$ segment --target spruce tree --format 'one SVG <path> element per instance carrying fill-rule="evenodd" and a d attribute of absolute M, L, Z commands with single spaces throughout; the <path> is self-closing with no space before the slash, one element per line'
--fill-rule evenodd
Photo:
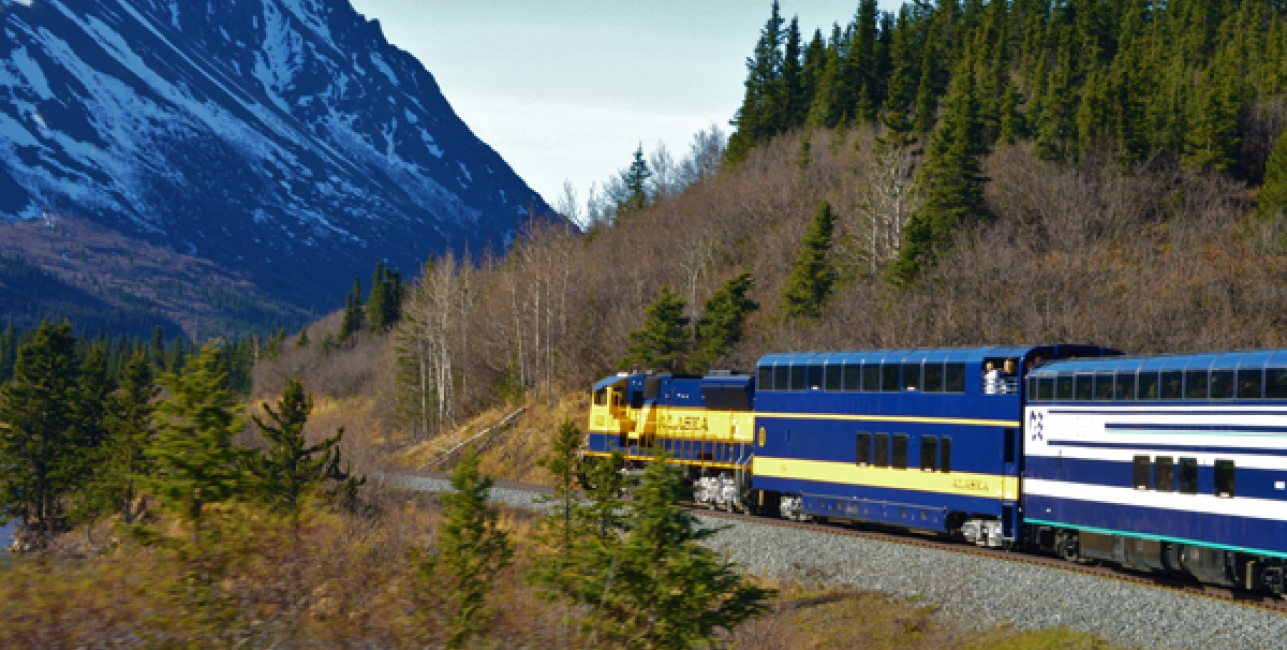
<path fill-rule="evenodd" d="M 781 77 L 782 88 L 781 92 L 783 104 L 780 117 L 780 123 L 774 126 L 774 131 L 778 133 L 785 132 L 802 125 L 807 115 L 809 99 L 805 94 L 801 56 L 801 36 L 797 17 L 793 17 L 787 30 Z"/>
<path fill-rule="evenodd" d="M 626 355 L 617 366 L 624 369 L 639 368 L 663 370 L 674 372 L 680 368 L 684 357 L 690 349 L 689 319 L 683 316 L 685 304 L 682 298 L 663 284 L 659 297 L 645 310 L 645 319 L 642 327 L 629 333 L 630 344 Z"/>
<path fill-rule="evenodd" d="M 1257 196 L 1257 209 L 1262 216 L 1282 217 L 1287 209 L 1287 130 L 1284 130 L 1276 139 L 1266 167 L 1264 183 Z"/>
<path fill-rule="evenodd" d="M 627 193 L 625 197 L 616 207 L 616 217 L 618 221 L 624 216 L 647 207 L 649 200 L 647 189 L 647 181 L 652 175 L 644 158 L 641 144 L 634 154 L 634 158 L 628 169 L 620 176 Z"/>
<path fill-rule="evenodd" d="M 346 342 L 351 337 L 362 330 L 365 322 L 365 308 L 363 302 L 363 297 L 359 278 L 355 277 L 353 287 L 346 299 L 346 304 L 338 337 L 340 343 Z"/>
<path fill-rule="evenodd" d="M 255 495 L 289 517 L 297 534 L 299 516 L 304 500 L 328 478 L 328 471 L 338 458 L 338 447 L 344 432 L 342 426 L 334 435 L 310 446 L 303 432 L 313 408 L 313 400 L 298 380 L 289 379 L 275 409 L 265 402 L 262 407 L 267 417 L 250 416 L 265 443 L 263 448 L 247 456 L 247 470 L 253 478 Z"/>
<path fill-rule="evenodd" d="M 664 648 L 672 650 L 707 647 L 743 622 L 762 614 L 773 592 L 752 584 L 732 563 L 702 543 L 719 531 L 704 525 L 678 503 L 691 497 L 678 471 L 663 462 L 649 463 L 626 508 L 625 536 L 605 560 L 611 563 L 588 580 L 592 592 L 602 588 L 602 595 L 593 616 L 606 624 L 599 629 L 602 642 L 615 647 Z"/>
<path fill-rule="evenodd" d="M 308 347 L 310 343 L 309 334 L 309 330 L 307 326 L 300 329 L 300 331 L 297 337 L 296 344 L 296 348 L 304 348 Z"/>
<path fill-rule="evenodd" d="M 782 27 L 784 22 L 781 16 L 778 0 L 773 0 L 771 16 L 762 30 L 753 55 L 747 62 L 748 75 L 744 83 L 745 93 L 743 102 L 732 123 L 737 129 L 730 137 L 725 154 L 726 163 L 735 164 L 742 161 L 749 150 L 775 133 L 775 127 L 783 122 L 781 116 L 785 109 L 782 93 L 783 53 L 781 48 L 783 40 Z"/>
<path fill-rule="evenodd" d="M 903 230 L 903 240 L 898 257 L 891 266 L 890 279 L 895 285 L 904 286 L 910 283 L 950 247 L 962 225 L 988 216 L 983 197 L 983 189 L 986 179 L 982 176 L 980 158 L 985 150 L 976 116 L 973 75 L 967 63 L 958 67 L 945 102 L 946 115 L 932 137 L 925 161 L 916 180 L 917 189 L 924 198 L 924 204 L 909 219 Z"/>
<path fill-rule="evenodd" d="M 576 590 L 578 579 L 576 568 L 576 560 L 583 538 L 578 511 L 582 507 L 577 488 L 581 472 L 581 459 L 580 450 L 583 439 L 581 432 L 571 420 L 562 423 L 555 433 L 549 455 L 540 464 L 546 468 L 553 480 L 553 492 L 541 501 L 549 506 L 548 514 L 542 519 L 536 538 L 548 550 L 533 566 L 531 576 L 536 584 L 553 594 L 566 594 Z"/>
<path fill-rule="evenodd" d="M 105 425 L 108 435 L 103 448 L 103 466 L 95 476 L 93 487 L 93 498 L 96 512 L 119 512 L 125 524 L 132 524 L 147 510 L 146 497 L 140 493 L 139 485 L 151 472 L 152 461 L 146 453 L 153 440 L 155 429 L 153 421 L 155 407 L 153 402 L 159 392 L 152 367 L 142 353 L 134 353 L 122 372 L 119 389 L 110 397 Z"/>
<path fill-rule="evenodd" d="M 750 272 L 744 272 L 726 282 L 705 304 L 705 313 L 695 326 L 697 349 L 687 364 L 688 372 L 703 375 L 715 361 L 731 353 L 741 339 L 743 327 L 750 314 L 759 309 L 759 304 L 746 296 L 755 286 Z"/>
<path fill-rule="evenodd" d="M 3 335 L 0 339 L 0 385 L 12 378 L 17 357 L 18 345 L 18 332 L 11 321 L 7 326 Z"/>
<path fill-rule="evenodd" d="M 247 485 L 242 452 L 232 440 L 242 430 L 243 422 L 238 415 L 241 409 L 228 385 L 228 376 L 213 345 L 207 344 L 181 374 L 165 373 L 159 378 L 168 395 L 155 406 L 154 422 L 157 432 L 146 453 L 154 471 L 145 481 L 147 491 L 155 496 L 189 529 L 191 557 L 201 556 L 212 537 L 217 537 L 219 529 L 211 524 L 209 506 L 231 502 L 245 493 Z"/>
<path fill-rule="evenodd" d="M 830 296 L 837 280 L 837 275 L 829 259 L 835 220 L 829 202 L 824 200 L 817 207 L 811 224 L 803 240 L 799 254 L 781 294 L 781 307 L 784 314 L 791 318 L 815 318 L 821 315 L 822 307 Z"/>
<path fill-rule="evenodd" d="M 452 491 L 441 496 L 443 521 L 438 531 L 436 556 L 421 559 L 418 569 L 422 584 L 431 589 L 445 591 L 449 616 L 447 649 L 466 648 L 477 639 L 484 638 L 490 626 L 491 611 L 487 600 L 497 575 L 509 565 L 514 553 L 509 536 L 497 526 L 498 512 L 487 502 L 493 481 L 480 475 L 478 455 L 471 449 L 460 460 L 450 480 Z"/>
<path fill-rule="evenodd" d="M 0 521 L 19 519 L 19 537 L 29 537 L 33 546 L 40 546 L 56 531 L 66 507 L 66 498 L 78 485 L 83 467 L 78 443 L 76 341 L 68 322 L 55 324 L 45 321 L 19 349 L 13 380 L 0 389 Z"/>

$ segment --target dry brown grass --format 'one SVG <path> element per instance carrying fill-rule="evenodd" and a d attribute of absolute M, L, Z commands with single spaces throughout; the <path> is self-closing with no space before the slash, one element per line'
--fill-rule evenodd
<path fill-rule="evenodd" d="M 23 557 L 0 563 L 0 647 L 81 648 L 134 647 L 201 648 L 221 647 L 438 648 L 445 642 L 440 596 L 431 583 L 417 582 L 408 551 L 416 547 L 431 548 L 439 520 L 435 499 L 403 492 L 385 491 L 378 498 L 373 516 L 358 517 L 317 511 L 306 519 L 298 549 L 283 524 L 248 515 L 240 524 L 239 557 L 220 584 L 221 606 L 195 606 L 187 597 L 184 566 L 165 553 L 137 544 L 126 537 L 85 558 L 83 546 L 36 558 Z M 1109 647 L 1088 637 L 1057 630 L 1017 635 L 1002 629 L 967 633 L 934 617 L 933 610 L 872 594 L 777 583 L 780 594 L 765 617 L 737 628 L 729 640 L 742 650 L 849 648 L 876 649 L 966 648 L 1104 650 Z M 492 600 L 496 616 L 490 639 L 496 648 L 566 648 L 564 617 L 586 615 L 545 599 L 523 578 L 540 555 L 530 533 L 536 521 L 527 511 L 504 510 L 500 524 L 518 542 L 515 563 L 498 578 Z"/>

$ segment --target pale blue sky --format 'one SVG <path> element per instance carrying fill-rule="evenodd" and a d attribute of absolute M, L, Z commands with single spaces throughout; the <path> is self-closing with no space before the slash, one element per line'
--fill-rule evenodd
<path fill-rule="evenodd" d="M 769 12 L 771 2 L 754 0 L 653 0 L 649 2 L 620 2 L 613 0 L 351 0 L 358 11 L 380 22 L 389 41 L 418 57 L 438 81 L 448 101 L 474 132 L 499 152 L 529 184 L 553 204 L 570 178 L 582 203 L 591 182 L 601 182 L 626 164 L 640 142 L 650 152 L 661 141 L 678 157 L 687 151 L 692 134 L 714 122 L 726 129 L 742 98 L 745 64 Z M 784 16 L 798 15 L 806 39 L 819 27 L 827 35 L 833 22 L 850 22 L 859 0 L 788 0 L 781 3 Z M 891 10 L 898 4 L 881 0 L 882 9 Z"/>

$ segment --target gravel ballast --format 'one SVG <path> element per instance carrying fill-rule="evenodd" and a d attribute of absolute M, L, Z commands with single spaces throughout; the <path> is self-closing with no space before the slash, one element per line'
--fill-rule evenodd
<path fill-rule="evenodd" d="M 721 531 L 711 538 L 711 547 L 727 553 L 749 573 L 773 579 L 801 580 L 887 594 L 920 605 L 940 608 L 940 615 L 968 628 L 984 628 L 1002 624 L 1022 630 L 1061 627 L 1092 634 L 1118 644 L 1148 648 L 1190 648 L 1196 650 L 1257 650 L 1287 647 L 1287 616 L 1264 610 L 1132 583 L 1083 575 L 1027 564 L 887 542 L 753 523 L 700 517 Z M 494 487 L 492 499 L 516 507 L 532 507 L 541 497 L 537 493 Z M 403 485 L 412 489 L 435 492 L 450 489 L 445 480 L 402 476 Z"/>

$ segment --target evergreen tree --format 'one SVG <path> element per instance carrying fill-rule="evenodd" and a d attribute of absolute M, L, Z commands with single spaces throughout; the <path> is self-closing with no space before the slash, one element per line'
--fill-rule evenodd
<path fill-rule="evenodd" d="M 690 348 L 689 320 L 683 316 L 685 302 L 664 284 L 659 297 L 645 310 L 645 319 L 642 327 L 629 333 L 630 344 L 626 355 L 618 365 L 623 369 L 632 367 L 658 369 L 674 372 L 681 367 L 683 358 Z"/>
<path fill-rule="evenodd" d="M 821 315 L 822 307 L 831 294 L 837 279 L 837 274 L 828 258 L 831 247 L 835 220 L 829 202 L 823 200 L 815 211 L 812 223 L 805 236 L 798 256 L 781 294 L 783 314 L 792 318 L 815 318 Z"/>
<path fill-rule="evenodd" d="M 783 53 L 781 48 L 783 40 L 782 28 L 783 24 L 778 1 L 774 0 L 771 11 L 771 16 L 762 30 L 753 55 L 747 62 L 748 74 L 745 84 L 745 94 L 743 102 L 732 123 L 737 129 L 730 137 L 725 155 L 726 162 L 734 164 L 742 161 L 750 149 L 774 134 L 777 126 L 782 123 L 781 115 L 786 107 L 782 95 Z"/>
<path fill-rule="evenodd" d="M 105 426 L 108 433 L 103 449 L 103 466 L 96 475 L 92 488 L 92 502 L 95 512 L 119 512 L 124 523 L 133 524 L 147 508 L 144 496 L 139 493 L 139 482 L 150 475 L 152 462 L 145 452 L 152 444 L 155 429 L 153 422 L 155 408 L 153 402 L 159 392 L 152 367 L 143 353 L 134 353 L 123 370 L 119 390 L 109 397 Z"/>
<path fill-rule="evenodd" d="M 308 347 L 310 343 L 309 334 L 309 330 L 307 326 L 302 327 L 297 337 L 296 344 L 296 348 L 304 348 Z"/>
<path fill-rule="evenodd" d="M 1222 59 L 1210 67 L 1194 86 L 1185 133 L 1182 163 L 1189 167 L 1225 172 L 1235 165 L 1236 148 L 1240 141 L 1238 133 L 1238 121 L 1241 110 L 1236 83 L 1238 76 L 1235 70 Z"/>
<path fill-rule="evenodd" d="M 377 263 L 373 276 L 372 288 L 366 308 L 367 327 L 373 334 L 381 334 L 389 330 L 400 318 L 404 290 L 401 281 L 400 274 L 386 267 L 381 263 Z"/>
<path fill-rule="evenodd" d="M 1287 129 L 1276 139 L 1266 167 L 1264 184 L 1257 196 L 1257 208 L 1261 215 L 1281 217 L 1287 209 Z"/>
<path fill-rule="evenodd" d="M 165 370 L 165 355 L 164 332 L 162 327 L 158 326 L 154 328 L 150 346 L 151 354 L 150 362 L 159 370 Z"/>
<path fill-rule="evenodd" d="M 109 437 L 107 420 L 110 413 L 111 394 L 116 390 L 114 379 L 109 374 L 106 343 L 100 340 L 90 344 L 80 365 L 76 396 L 73 404 L 75 423 L 74 441 L 76 452 L 73 462 L 78 466 L 75 470 L 80 498 L 71 513 L 72 518 L 79 520 L 91 519 L 98 514 L 97 501 L 93 495 L 97 475 L 104 470 L 106 451 L 105 444 Z"/>
<path fill-rule="evenodd" d="M 479 474 L 479 457 L 471 450 L 466 450 L 450 480 L 452 490 L 441 497 L 444 521 L 438 531 L 437 556 L 420 560 L 419 571 L 422 582 L 445 589 L 449 615 L 449 638 L 446 648 L 465 648 L 476 639 L 485 637 L 489 628 L 491 613 L 487 601 L 497 575 L 510 564 L 513 553 L 512 544 L 506 533 L 497 527 L 497 511 L 487 503 L 492 481 Z"/>
<path fill-rule="evenodd" d="M 363 302 L 363 297 L 359 278 L 355 277 L 353 287 L 346 299 L 346 304 L 338 337 L 340 343 L 346 342 L 349 338 L 362 330 L 365 322 L 365 308 Z"/>
<path fill-rule="evenodd" d="M 0 385 L 9 380 L 13 377 L 15 364 L 17 360 L 18 344 L 18 332 L 11 321 L 7 326 L 3 335 L 0 339 Z"/>
<path fill-rule="evenodd" d="M 0 389 L 0 517 L 4 522 L 17 518 L 21 522 L 20 535 L 33 537 L 32 544 L 39 546 L 55 531 L 66 508 L 66 498 L 78 484 L 82 467 L 78 445 L 76 402 L 78 394 L 75 354 L 76 340 L 67 321 L 56 324 L 45 321 L 19 349 L 13 380 Z"/>
<path fill-rule="evenodd" d="M 973 76 L 967 63 L 959 67 L 945 101 L 946 113 L 943 121 L 934 133 L 923 165 L 916 181 L 918 190 L 924 197 L 924 204 L 913 214 L 904 228 L 902 245 L 890 271 L 893 284 L 906 286 L 948 249 L 962 225 L 988 215 L 983 199 L 983 187 L 986 180 L 981 173 L 980 156 L 985 152 L 976 115 Z"/>
<path fill-rule="evenodd" d="M 342 427 L 332 436 L 312 445 L 308 444 L 304 429 L 313 408 L 313 401 L 299 381 L 291 379 L 287 383 L 276 409 L 265 402 L 262 406 L 267 418 L 255 415 L 251 417 L 265 443 L 265 447 L 247 456 L 246 469 L 253 478 L 256 496 L 288 515 L 298 537 L 298 518 L 305 498 L 317 489 L 328 476 L 328 471 L 338 458 L 338 447 L 344 432 Z"/>
<path fill-rule="evenodd" d="M 191 361 L 183 374 L 164 373 L 159 381 L 169 395 L 157 404 L 154 417 L 157 434 L 145 453 L 154 470 L 145 483 L 147 491 L 154 495 L 188 527 L 192 554 L 197 557 L 204 551 L 210 536 L 217 536 L 218 527 L 208 526 L 209 506 L 233 501 L 245 493 L 246 485 L 242 452 L 232 440 L 242 430 L 243 422 L 238 416 L 241 409 L 228 385 L 227 376 L 215 348 L 208 344 Z"/>
<path fill-rule="evenodd" d="M 582 540 L 578 512 L 581 507 L 577 490 L 581 467 L 580 449 L 583 437 L 576 425 L 570 420 L 562 423 L 554 436 L 550 455 L 541 462 L 553 480 L 553 492 L 541 501 L 549 505 L 548 514 L 543 518 L 536 539 L 548 550 L 533 566 L 531 577 L 536 584 L 554 594 L 566 594 L 575 590 L 579 579 L 576 573 L 576 559 Z"/>
<path fill-rule="evenodd" d="M 759 309 L 759 305 L 746 295 L 755 287 L 751 274 L 744 272 L 726 282 L 705 304 L 705 313 L 695 326 L 697 350 L 687 363 L 689 373 L 704 374 L 715 361 L 731 353 L 741 339 L 743 327 L 750 313 Z"/>
<path fill-rule="evenodd" d="M 801 36 L 797 17 L 793 17 L 787 30 L 781 78 L 782 84 L 783 109 L 779 124 L 774 127 L 775 133 L 785 132 L 803 124 L 807 116 L 809 100 L 805 93 L 801 56 Z"/>
<path fill-rule="evenodd" d="M 647 207 L 649 200 L 647 192 L 647 181 L 652 175 L 644 158 L 641 144 L 634 154 L 634 158 L 629 168 L 620 176 L 627 193 L 625 197 L 616 207 L 616 214 L 618 223 L 623 216 Z"/>
<path fill-rule="evenodd" d="M 625 536 L 607 558 L 609 571 L 594 572 L 585 586 L 602 594 L 593 616 L 606 624 L 600 628 L 600 638 L 612 647 L 685 649 L 710 646 L 722 633 L 764 612 L 772 591 L 755 586 L 728 561 L 702 543 L 718 531 L 703 525 L 678 503 L 690 496 L 678 471 L 663 462 L 649 463 L 626 508 Z"/>

